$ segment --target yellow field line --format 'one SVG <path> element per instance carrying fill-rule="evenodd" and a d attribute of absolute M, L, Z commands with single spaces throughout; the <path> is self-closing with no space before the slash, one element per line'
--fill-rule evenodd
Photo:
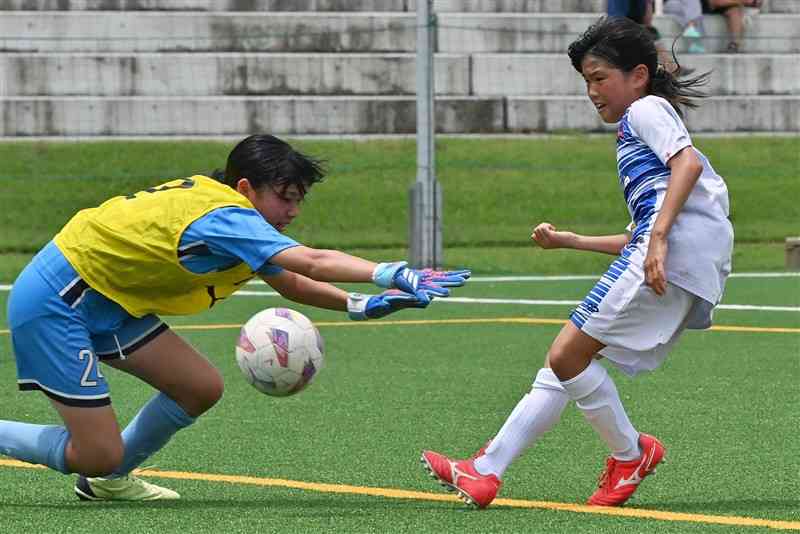
<path fill-rule="evenodd" d="M 280 487 L 327 493 L 352 494 L 382 497 L 394 499 L 408 499 L 434 501 L 460 502 L 455 496 L 451 495 L 397 489 L 308 482 L 260 477 L 145 469 L 134 471 L 137 475 L 148 477 L 228 483 L 272 487 Z M 567 503 L 501 498 L 494 501 L 492 506 L 499 506 L 572 512 L 668 521 L 737 526 L 762 527 L 784 530 L 800 530 L 800 522 L 762 519 L 740 516 L 724 516 L 701 514 L 695 514 L 632 508 L 610 508 Z M 0 459 L 0 467 L 44 469 L 46 467 L 13 460 Z"/>
<path fill-rule="evenodd" d="M 465 324 L 523 324 L 556 325 L 564 324 L 566 320 L 560 319 L 522 317 L 499 317 L 495 318 L 430 319 L 426 320 L 387 320 L 364 322 L 366 321 L 316 321 L 315 325 L 322 327 L 343 327 L 404 326 L 450 324 L 454 325 Z M 729 326 L 719 325 L 710 327 L 709 331 L 728 332 L 774 333 L 800 333 L 800 328 L 784 327 L 767 327 Z M 243 326 L 240 324 L 209 324 L 205 325 L 171 325 L 172 330 L 202 330 L 237 329 Z M 0 330 L 0 334 L 9 334 L 10 330 Z"/>
<path fill-rule="evenodd" d="M 524 317 L 499 317 L 495 318 L 433 319 L 429 320 L 387 320 L 368 322 L 342 321 L 318 321 L 314 324 L 321 327 L 378 326 L 406 326 L 448 324 L 454 325 L 467 324 L 526 324 L 549 325 L 561 325 L 567 321 L 560 319 L 538 318 Z M 778 327 L 721 326 L 713 326 L 708 330 L 723 332 L 785 333 L 800 333 L 800 328 Z M 241 324 L 213 324 L 211 325 L 178 325 L 171 327 L 176 330 L 201 330 L 224 329 L 239 329 Z"/>

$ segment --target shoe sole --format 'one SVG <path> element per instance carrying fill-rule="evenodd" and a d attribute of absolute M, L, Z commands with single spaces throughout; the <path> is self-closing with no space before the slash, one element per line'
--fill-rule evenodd
<path fill-rule="evenodd" d="M 420 462 L 423 468 L 428 472 L 429 476 L 435 480 L 444 488 L 449 492 L 454 493 L 469 507 L 475 509 L 480 509 L 480 507 L 470 495 L 463 490 L 439 477 L 423 454 L 420 459 Z"/>

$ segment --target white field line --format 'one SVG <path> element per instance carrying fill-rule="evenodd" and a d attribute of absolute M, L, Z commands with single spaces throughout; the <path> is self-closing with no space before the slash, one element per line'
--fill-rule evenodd
<path fill-rule="evenodd" d="M 508 282 L 531 281 L 558 281 L 581 280 L 595 280 L 599 279 L 601 275 L 563 275 L 541 276 L 532 275 L 524 276 L 516 276 L 474 277 L 470 278 L 470 283 L 475 282 Z M 757 273 L 733 273 L 728 277 L 733 278 L 793 278 L 800 277 L 800 272 L 771 272 Z"/>
<path fill-rule="evenodd" d="M 535 281 L 535 282 L 562 281 L 598 280 L 602 274 L 596 274 L 594 275 L 530 275 L 508 276 L 476 276 L 469 279 L 469 283 L 494 282 L 516 282 Z M 733 278 L 800 278 L 800 271 L 796 272 L 771 272 L 733 273 L 728 277 Z M 254 280 L 249 284 L 266 284 L 261 280 Z"/>
<path fill-rule="evenodd" d="M 456 297 L 448 297 L 434 300 L 438 303 L 488 304 L 536 305 L 541 306 L 577 306 L 581 301 L 575 300 L 547 300 L 525 299 L 480 298 Z M 791 312 L 800 312 L 800 307 L 788 306 L 761 306 L 751 305 L 721 304 L 715 309 L 724 310 L 749 311 L 768 311 Z M 269 291 L 252 291 L 245 290 L 234 293 L 234 296 L 238 295 L 243 296 L 280 296 L 278 293 Z"/>
<path fill-rule="evenodd" d="M 531 275 L 509 276 L 476 276 L 469 279 L 470 283 L 481 282 L 511 282 L 534 281 L 563 281 L 586 280 L 598 280 L 601 275 L 596 273 L 595 275 Z M 795 278 L 800 277 L 800 271 L 796 272 L 755 272 L 733 273 L 728 277 L 733 278 Z M 265 285 L 265 282 L 259 279 L 254 279 L 246 285 Z M 12 286 L 7 284 L 0 284 L 0 291 L 9 291 Z"/>
<path fill-rule="evenodd" d="M 577 306 L 581 301 L 577 300 L 559 300 L 525 299 L 485 298 L 452 297 L 437 299 L 436 303 L 485 304 L 493 304 L 551 306 Z M 800 307 L 794 306 L 770 306 L 727 304 L 720 304 L 716 308 L 720 310 L 745 311 L 800 312 Z M 232 296 L 279 297 L 279 293 L 272 291 L 239 290 Z M 552 280 L 556 277 L 516 277 L 515 281 L 521 279 L 530 280 L 534 278 L 538 280 Z M 12 285 L 0 285 L 0 291 L 10 291 Z M 574 280 L 578 277 L 558 277 L 561 280 Z M 751 275 L 771 275 L 774 273 L 747 273 Z M 506 277 L 502 277 L 502 281 L 513 281 Z M 785 273 L 791 276 L 797 276 L 792 273 Z M 471 278 L 470 283 L 477 280 Z"/>

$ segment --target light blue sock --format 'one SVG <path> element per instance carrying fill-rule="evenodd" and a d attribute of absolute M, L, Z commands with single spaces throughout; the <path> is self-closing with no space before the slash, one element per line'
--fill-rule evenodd
<path fill-rule="evenodd" d="M 26 462 L 45 465 L 64 474 L 71 473 L 66 465 L 65 451 L 69 438 L 69 433 L 64 426 L 31 424 L 13 421 L 0 420 L 0 453 Z"/>
<path fill-rule="evenodd" d="M 150 399 L 123 431 L 122 436 L 125 451 L 122 464 L 109 478 L 121 477 L 128 474 L 165 445 L 177 431 L 190 425 L 194 422 L 195 418 L 190 416 L 174 401 L 163 393 L 159 393 Z"/>

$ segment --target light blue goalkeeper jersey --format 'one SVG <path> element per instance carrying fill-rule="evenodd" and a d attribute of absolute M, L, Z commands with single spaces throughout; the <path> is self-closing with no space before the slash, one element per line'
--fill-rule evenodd
<path fill-rule="evenodd" d="M 255 272 L 265 275 L 273 275 L 283 271 L 280 267 L 269 263 L 270 258 L 281 251 L 300 244 L 281 233 L 264 220 L 256 210 L 237 207 L 225 207 L 212 211 L 191 224 L 181 237 L 178 250 L 178 254 L 181 264 L 189 270 L 196 273 L 204 273 L 228 269 L 244 261 Z"/>

